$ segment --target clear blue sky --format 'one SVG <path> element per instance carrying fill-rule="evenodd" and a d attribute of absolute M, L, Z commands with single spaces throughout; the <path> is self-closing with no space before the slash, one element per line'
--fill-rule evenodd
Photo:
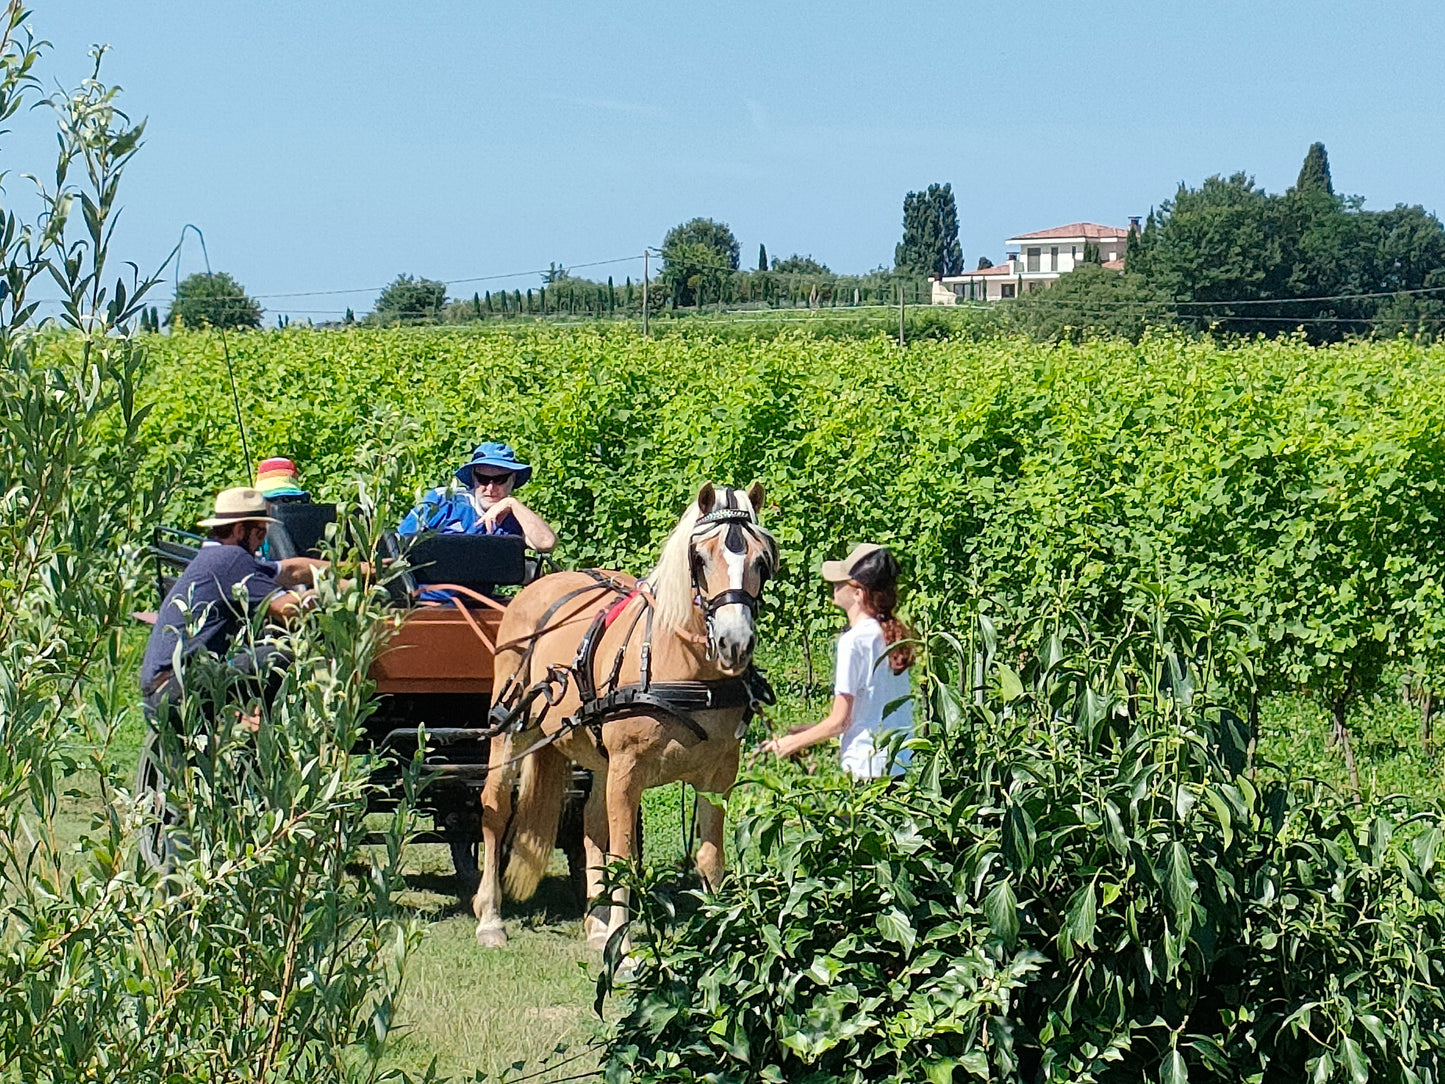
<path fill-rule="evenodd" d="M 1379 207 L 1406 201 L 1445 211 L 1445 147 L 1439 43 L 1445 39 L 1445 8 L 1431 3 L 1120 2 L 995 4 L 830 4 L 386 3 L 40 0 L 32 25 L 56 47 L 44 66 L 50 81 L 79 78 L 91 42 L 113 46 L 105 68 L 132 113 L 149 117 L 146 145 L 127 178 L 118 256 L 157 263 L 189 221 L 204 229 L 212 261 L 258 295 L 360 288 L 355 294 L 263 299 L 271 314 L 370 309 L 376 288 L 402 271 L 450 281 L 637 254 L 680 220 L 703 214 L 730 223 L 751 266 L 762 241 L 771 255 L 810 254 L 841 272 L 891 264 L 905 191 L 949 180 L 957 196 L 965 259 L 1000 258 L 1006 236 L 1083 219 L 1121 225 L 1171 195 L 1177 183 L 1243 169 L 1272 191 L 1291 184 L 1310 141 L 1326 142 L 1336 187 Z M 5 170 L 43 170 L 48 147 L 21 130 L 5 145 Z M 452 294 L 536 285 L 535 274 L 498 282 L 455 285 Z M 578 273 L 639 277 L 640 259 Z M 199 252 L 187 254 L 182 273 L 199 268 Z"/>

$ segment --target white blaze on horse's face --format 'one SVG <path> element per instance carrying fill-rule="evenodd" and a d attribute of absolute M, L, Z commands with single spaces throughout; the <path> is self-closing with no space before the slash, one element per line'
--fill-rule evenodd
<path fill-rule="evenodd" d="M 752 514 L 752 494 L 730 489 L 718 489 L 708 512 L 736 511 L 740 515 L 711 525 L 703 524 L 693 540 L 695 586 L 708 616 L 709 646 L 724 674 L 740 674 L 750 665 L 756 642 L 755 626 L 757 601 L 776 563 L 774 544 L 770 535 L 757 526 Z M 762 495 L 761 487 L 756 487 L 759 503 Z"/>

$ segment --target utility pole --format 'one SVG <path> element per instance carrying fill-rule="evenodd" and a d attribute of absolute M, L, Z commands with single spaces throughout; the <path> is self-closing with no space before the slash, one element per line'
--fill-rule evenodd
<path fill-rule="evenodd" d="M 899 314 L 899 324 L 898 341 L 900 349 L 904 349 L 906 345 L 905 336 L 905 310 L 904 289 L 901 283 L 898 288 Z"/>
<path fill-rule="evenodd" d="M 642 293 L 642 331 L 644 338 L 648 338 L 649 331 L 648 320 L 649 266 L 649 250 L 645 248 L 643 253 L 644 265 L 644 279 Z"/>

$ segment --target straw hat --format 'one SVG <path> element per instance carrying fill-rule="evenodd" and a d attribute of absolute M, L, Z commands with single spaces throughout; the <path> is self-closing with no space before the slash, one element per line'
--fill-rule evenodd
<path fill-rule="evenodd" d="M 266 499 L 259 490 L 249 487 L 234 487 L 222 491 L 217 495 L 213 515 L 198 522 L 201 527 L 216 527 L 244 521 L 271 523 L 279 522 L 268 514 Z"/>

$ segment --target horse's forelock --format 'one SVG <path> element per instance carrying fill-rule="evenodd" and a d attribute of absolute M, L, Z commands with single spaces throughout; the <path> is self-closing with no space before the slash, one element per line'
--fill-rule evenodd
<path fill-rule="evenodd" d="M 663 628 L 686 629 L 699 620 L 693 604 L 691 553 L 695 541 L 703 545 L 720 540 L 735 553 L 747 552 L 749 537 L 756 539 L 763 548 L 770 575 L 777 569 L 777 546 L 772 534 L 756 523 L 757 514 L 745 490 L 728 487 L 714 487 L 712 502 L 706 512 L 725 510 L 741 510 L 750 513 L 746 526 L 736 521 L 700 525 L 699 521 L 705 514 L 696 501 L 690 503 L 667 540 L 658 563 L 647 578 L 657 605 L 657 622 Z"/>

